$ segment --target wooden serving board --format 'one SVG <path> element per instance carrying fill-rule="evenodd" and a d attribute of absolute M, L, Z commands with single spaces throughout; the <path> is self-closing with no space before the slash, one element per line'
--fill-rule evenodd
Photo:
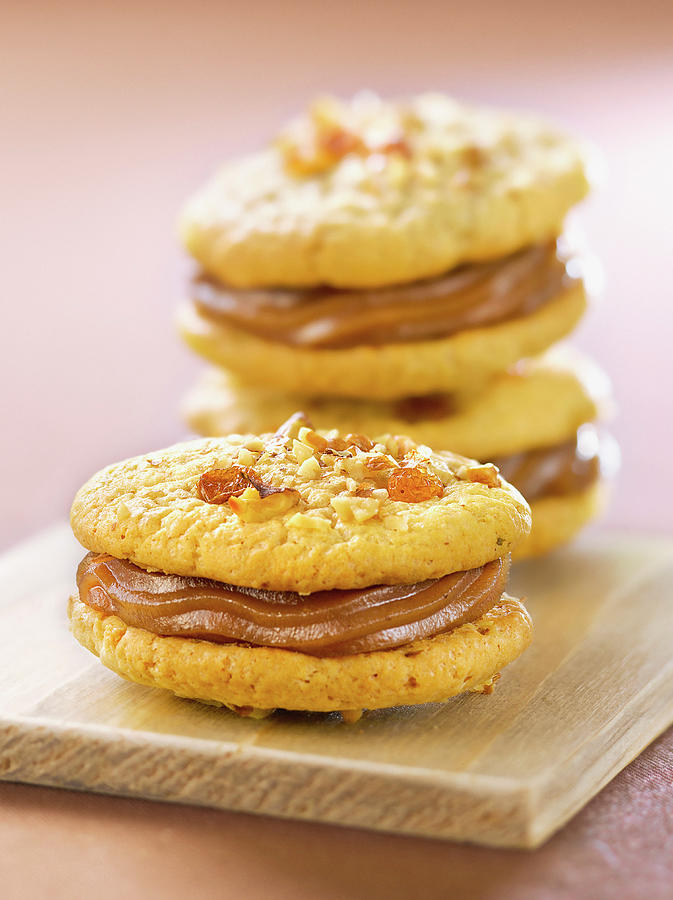
<path fill-rule="evenodd" d="M 81 549 L 62 525 L 0 558 L 0 779 L 127 795 L 512 847 L 536 847 L 575 813 L 673 720 L 673 543 L 667 539 L 608 535 L 590 536 L 549 559 L 515 566 L 510 592 L 525 597 L 536 624 L 535 643 L 518 662 L 507 668 L 493 695 L 469 695 L 441 704 L 371 713 L 354 726 L 343 725 L 337 716 L 282 714 L 260 721 L 238 718 L 228 712 L 123 681 L 104 668 L 69 636 L 64 609 Z"/>

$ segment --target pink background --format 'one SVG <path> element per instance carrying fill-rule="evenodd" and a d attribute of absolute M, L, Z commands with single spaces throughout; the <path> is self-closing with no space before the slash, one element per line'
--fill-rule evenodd
<path fill-rule="evenodd" d="M 184 263 L 174 237 L 174 218 L 183 199 L 223 157 L 256 148 L 316 91 L 351 92 L 365 85 L 389 94 L 437 87 L 471 100 L 506 104 L 543 113 L 603 147 L 610 180 L 583 206 L 583 224 L 606 269 L 608 291 L 580 328 L 577 340 L 611 371 L 621 411 L 614 428 L 623 447 L 624 467 L 607 521 L 610 527 L 673 532 L 671 212 L 673 205 L 673 5 L 669 2 L 435 2 L 203 2 L 4 2 L 0 21 L 0 245 L 3 249 L 0 361 L 2 508 L 0 546 L 6 546 L 67 513 L 73 492 L 88 475 L 111 460 L 164 445 L 184 434 L 176 413 L 177 400 L 202 365 L 179 346 L 171 322 Z M 542 898 L 671 896 L 673 849 L 673 732 L 669 731 L 542 850 L 532 855 L 495 851 L 12 785 L 0 785 L 0 893 L 10 898 L 91 896 L 236 897 L 446 897 L 450 885 L 456 896 Z"/>
<path fill-rule="evenodd" d="M 610 526 L 673 531 L 672 398 L 671 230 L 673 135 L 673 5 L 665 3 L 439 3 L 383 2 L 149 3 L 110 3 L 19 3 L 2 6 L 4 47 L 0 57 L 0 107 L 2 111 L 0 244 L 3 248 L 3 327 L 0 332 L 0 380 L 4 439 L 0 447 L 3 494 L 0 545 L 8 545 L 67 513 L 73 492 L 85 478 L 107 462 L 164 445 L 184 434 L 176 410 L 178 399 L 201 366 L 179 344 L 171 324 L 184 264 L 174 233 L 175 215 L 185 197 L 226 156 L 256 148 L 316 92 L 332 90 L 346 94 L 366 85 L 387 94 L 437 87 L 470 100 L 502 103 L 543 113 L 601 146 L 607 160 L 608 182 L 585 204 L 581 221 L 608 275 L 605 300 L 589 314 L 577 337 L 612 373 L 621 411 L 615 427 L 624 451 L 623 471 L 608 518 Z"/>

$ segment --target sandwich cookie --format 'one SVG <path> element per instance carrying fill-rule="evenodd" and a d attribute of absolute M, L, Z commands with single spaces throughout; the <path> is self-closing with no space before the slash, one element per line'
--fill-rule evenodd
<path fill-rule="evenodd" d="M 439 454 L 407 438 L 387 437 L 375 442 L 361 434 L 316 431 L 298 414 L 275 433 L 202 439 L 113 465 L 97 474 L 77 493 L 70 516 L 74 533 L 88 551 L 77 572 L 78 590 L 69 603 L 73 635 L 108 667 L 130 680 L 170 690 L 180 696 L 225 705 L 244 715 L 262 715 L 276 708 L 344 712 L 346 718 L 355 719 L 361 710 L 442 700 L 467 690 L 489 690 L 500 669 L 523 651 L 531 638 L 531 621 L 522 603 L 504 593 L 511 552 L 530 531 L 530 511 L 524 499 L 494 469 L 448 453 Z"/>
<path fill-rule="evenodd" d="M 271 382 L 283 391 L 304 391 L 309 383 L 313 394 L 389 398 L 469 387 L 475 380 L 503 370 L 522 357 L 537 354 L 572 330 L 587 305 L 580 257 L 558 240 L 566 213 L 588 190 L 582 158 L 573 142 L 529 118 L 462 106 L 440 95 L 423 95 L 407 102 L 387 103 L 368 95 L 344 104 L 328 99 L 314 105 L 309 115 L 291 126 L 269 150 L 229 165 L 188 203 L 181 220 L 182 240 L 200 267 L 189 287 L 189 297 L 178 312 L 178 327 L 185 341 L 205 358 L 260 386 Z"/>
<path fill-rule="evenodd" d="M 610 381 L 595 363 L 567 347 L 556 348 L 538 359 L 522 360 L 508 371 L 463 391 L 402 398 L 395 401 L 352 400 L 291 395 L 250 387 L 219 369 L 209 370 L 184 400 L 183 411 L 188 424 L 201 435 L 214 435 L 237 431 L 271 430 L 294 409 L 301 407 L 319 428 L 332 424 L 342 431 L 408 434 L 416 441 L 441 450 L 449 447 L 466 456 L 496 463 L 504 477 L 524 494 L 533 511 L 533 530 L 514 553 L 519 557 L 543 553 L 566 541 L 599 512 L 605 498 L 605 479 L 615 470 L 616 444 L 596 423 L 611 411 Z"/>

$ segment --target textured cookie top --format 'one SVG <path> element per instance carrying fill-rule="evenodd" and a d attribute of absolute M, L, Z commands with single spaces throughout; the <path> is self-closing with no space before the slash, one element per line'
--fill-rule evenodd
<path fill-rule="evenodd" d="M 412 583 L 476 567 L 508 553 L 530 530 L 530 510 L 518 492 L 499 477 L 496 470 L 450 454 L 439 455 L 405 437 L 385 437 L 374 445 L 366 436 L 314 431 L 298 417 L 275 434 L 241 435 L 193 441 L 110 466 L 96 475 L 77 492 L 70 519 L 76 536 L 86 548 L 130 560 L 142 567 L 176 574 L 206 577 L 237 585 L 305 593 L 332 588 L 354 588 L 377 584 Z"/>
<path fill-rule="evenodd" d="M 180 223 L 185 246 L 209 273 L 225 283 L 239 287 L 331 285 L 346 287 L 374 287 L 434 276 L 466 261 L 494 258 L 559 234 L 566 211 L 584 196 L 588 187 L 578 146 L 543 123 L 522 116 L 465 106 L 439 94 L 426 94 L 406 101 L 388 102 L 364 93 L 346 104 L 330 98 L 315 102 L 306 116 L 291 124 L 269 150 L 228 164 L 187 205 Z"/>

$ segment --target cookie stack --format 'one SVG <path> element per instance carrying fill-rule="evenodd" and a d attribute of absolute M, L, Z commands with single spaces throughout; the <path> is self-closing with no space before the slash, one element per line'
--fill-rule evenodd
<path fill-rule="evenodd" d="M 581 255 L 562 236 L 564 217 L 588 190 L 581 154 L 574 143 L 541 123 L 523 117 L 467 107 L 434 93 L 394 104 L 365 94 L 346 104 L 328 98 L 315 104 L 306 116 L 292 123 L 268 150 L 227 165 L 188 204 L 180 221 L 184 244 L 199 266 L 178 319 L 182 336 L 194 350 L 216 365 L 185 401 L 185 415 L 195 430 L 207 435 L 275 428 L 291 410 L 304 409 L 316 426 L 407 434 L 420 442 L 495 463 L 532 503 L 534 528 L 518 555 L 539 554 L 565 541 L 598 511 L 601 494 L 601 439 L 594 425 L 605 399 L 604 377 L 585 361 L 567 354 L 540 355 L 571 332 L 587 307 Z"/>
<path fill-rule="evenodd" d="M 451 454 L 438 454 L 405 438 L 386 436 L 376 443 L 365 435 L 315 431 L 297 414 L 275 433 L 238 435 L 192 441 L 109 466 L 91 478 L 78 492 L 70 514 L 74 533 L 88 551 L 77 571 L 77 592 L 70 598 L 69 613 L 74 636 L 108 667 L 127 679 L 227 707 L 244 716 L 264 717 L 276 708 L 340 713 L 348 722 L 357 720 L 363 710 L 443 700 L 468 690 L 489 693 L 502 668 L 522 653 L 531 639 L 531 620 L 521 602 L 505 593 L 511 551 L 530 530 L 530 510 L 521 496 L 494 469 Z"/>

